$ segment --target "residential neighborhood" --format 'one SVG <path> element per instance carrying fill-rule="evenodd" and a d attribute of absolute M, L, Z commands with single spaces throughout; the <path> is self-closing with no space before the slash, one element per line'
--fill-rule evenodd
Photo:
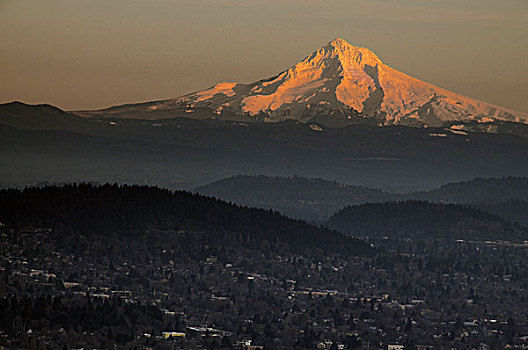
<path fill-rule="evenodd" d="M 201 232 L 166 232 L 148 230 L 142 238 L 125 241 L 107 237 L 66 235 L 47 228 L 29 227 L 17 230 L 3 226 L 1 240 L 1 296 L 15 295 L 19 301 L 3 300 L 3 309 L 17 313 L 24 301 L 32 303 L 31 310 L 12 319 L 3 319 L 0 343 L 3 347 L 52 347 L 56 344 L 99 348 L 111 341 L 120 343 L 123 347 L 200 349 L 452 349 L 528 348 L 528 327 L 527 272 L 523 267 L 528 255 L 526 247 L 460 242 L 389 240 L 370 241 L 376 252 L 370 256 L 333 256 L 309 252 L 300 255 L 270 244 L 258 249 L 247 249 L 197 244 Z M 95 310 L 113 308 L 119 319 L 108 322 L 88 319 L 79 321 L 79 326 L 68 328 L 59 321 L 54 324 L 40 322 L 37 316 L 41 303 L 66 307 L 76 304 Z M 81 311 L 89 317 L 91 312 Z M 99 328 L 93 325 L 102 322 Z"/>

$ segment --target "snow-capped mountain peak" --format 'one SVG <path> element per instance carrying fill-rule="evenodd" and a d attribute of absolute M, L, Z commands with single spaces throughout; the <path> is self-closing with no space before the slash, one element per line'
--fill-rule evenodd
<path fill-rule="evenodd" d="M 196 118 L 219 117 L 227 119 L 252 119 L 256 121 L 279 121 L 289 119 L 333 125 L 346 125 L 351 123 L 366 122 L 384 125 L 438 126 L 448 121 L 464 121 L 473 120 L 481 122 L 500 120 L 528 123 L 528 114 L 513 111 L 453 93 L 409 76 L 386 65 L 369 49 L 352 45 L 340 38 L 336 38 L 290 68 L 271 78 L 248 84 L 232 83 L 220 83 L 208 89 L 170 100 L 111 108 L 112 114 L 142 114 L 144 118 L 153 119 L 152 114 L 164 118 L 183 115 Z"/>
<path fill-rule="evenodd" d="M 371 51 L 367 48 L 354 46 L 340 38 L 336 38 L 320 49 L 311 54 L 306 60 L 320 59 L 322 60 L 337 59 L 344 70 L 357 68 L 361 69 L 367 66 L 375 66 L 382 63 L 380 59 Z"/>

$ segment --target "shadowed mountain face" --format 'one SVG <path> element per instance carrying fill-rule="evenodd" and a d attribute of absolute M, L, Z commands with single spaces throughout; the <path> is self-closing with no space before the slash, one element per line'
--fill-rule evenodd
<path fill-rule="evenodd" d="M 397 125 L 439 127 L 450 121 L 463 121 L 490 122 L 496 120 L 527 123 L 528 114 L 513 111 L 453 93 L 409 76 L 386 65 L 370 50 L 352 45 L 338 38 L 317 50 L 294 66 L 271 78 L 247 84 L 224 82 L 205 90 L 174 99 L 119 106 L 97 111 L 79 111 L 78 115 L 121 118 L 155 119 L 176 117 L 207 118 L 216 117 L 227 120 L 235 120 L 277 122 L 291 119 L 305 123 L 314 122 L 330 126 L 342 126 L 360 123 L 369 123 L 373 125 Z"/>

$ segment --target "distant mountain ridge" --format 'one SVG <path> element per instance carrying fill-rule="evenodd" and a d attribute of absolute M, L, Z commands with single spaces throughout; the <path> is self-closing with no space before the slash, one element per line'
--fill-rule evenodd
<path fill-rule="evenodd" d="M 247 84 L 228 82 L 219 83 L 208 89 L 173 99 L 117 106 L 97 111 L 77 111 L 79 115 L 90 117 L 94 116 L 120 118 L 157 119 L 184 116 L 192 118 L 208 118 L 215 117 L 228 120 L 275 122 L 291 119 L 305 123 L 316 122 L 324 125 L 337 126 L 364 123 L 381 126 L 392 125 L 401 125 L 427 127 L 439 127 L 450 121 L 471 122 L 491 122 L 497 120 L 528 123 L 528 114 L 514 111 L 457 94 L 416 79 L 387 66 L 369 49 L 352 45 L 340 38 L 336 38 L 295 65 L 274 77 Z"/>
<path fill-rule="evenodd" d="M 22 129 L 31 130 L 53 130 L 80 131 L 86 128 L 84 127 L 93 123 L 70 112 L 64 111 L 57 107 L 47 104 L 32 105 L 17 101 L 4 104 L 0 104 L 0 124 L 3 124 Z"/>
<path fill-rule="evenodd" d="M 331 179 L 341 183 L 358 184 L 404 192 L 435 188 L 443 184 L 475 177 L 528 176 L 528 124 L 501 122 L 486 123 L 470 122 L 475 131 L 457 126 L 434 128 L 417 128 L 401 126 L 378 127 L 361 124 L 342 127 L 331 127 L 316 123 L 303 123 L 291 120 L 274 123 L 249 123 L 207 118 L 202 119 L 180 118 L 153 120 L 109 118 L 102 117 L 82 118 L 48 105 L 29 105 L 16 102 L 0 105 L 0 163 L 4 166 L 0 175 L 0 184 L 20 186 L 46 181 L 50 183 L 80 181 L 156 184 L 175 189 L 191 189 L 238 174 L 263 174 L 285 177 L 297 175 L 309 178 Z"/>

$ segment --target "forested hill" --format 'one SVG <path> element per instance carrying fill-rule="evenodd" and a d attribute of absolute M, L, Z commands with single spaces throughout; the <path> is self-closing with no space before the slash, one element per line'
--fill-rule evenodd
<path fill-rule="evenodd" d="M 106 185 L 75 184 L 58 187 L 30 188 L 22 190 L 9 189 L 0 191 L 0 222 L 11 227 L 31 226 L 53 228 L 65 232 L 102 235 L 118 234 L 124 238 L 144 235 L 149 229 L 166 230 L 175 234 L 179 230 L 203 231 L 208 242 L 226 242 L 256 247 L 267 241 L 273 244 L 281 243 L 296 249 L 321 249 L 334 252 L 349 253 L 367 252 L 369 249 L 366 243 L 326 229 L 319 228 L 301 221 L 290 219 L 268 210 L 239 207 L 219 200 L 181 191 L 173 192 L 155 187 Z"/>
<path fill-rule="evenodd" d="M 396 196 L 378 189 L 373 189 L 361 186 L 352 186 L 322 179 L 312 179 L 298 176 L 290 177 L 254 176 L 239 175 L 221 180 L 195 189 L 198 193 L 216 197 L 243 205 L 277 210 L 291 217 L 313 220 L 322 220 L 327 218 L 332 214 L 348 205 L 382 201 L 394 200 Z"/>
<path fill-rule="evenodd" d="M 405 196 L 410 198 L 437 202 L 442 201 L 446 202 L 469 203 L 478 203 L 501 202 L 515 200 L 528 200 L 528 178 L 524 177 L 505 177 L 501 178 L 476 178 L 468 181 L 446 184 L 434 190 L 413 193 Z"/>
<path fill-rule="evenodd" d="M 298 176 L 290 177 L 252 176 L 240 175 L 223 179 L 194 190 L 199 193 L 215 197 L 242 205 L 276 210 L 288 216 L 313 221 L 322 222 L 346 206 L 382 202 L 402 200 L 423 200 L 433 202 L 467 204 L 522 224 L 526 224 L 526 211 L 523 210 L 528 200 L 528 178 L 518 177 L 486 178 L 477 178 L 467 181 L 447 184 L 433 190 L 401 194 L 396 194 L 376 189 L 359 186 L 348 185 L 322 179 L 312 179 Z"/>
<path fill-rule="evenodd" d="M 507 240 L 518 241 L 526 238 L 526 233 L 522 227 L 514 225 L 502 218 L 481 210 L 454 204 L 438 204 L 421 201 L 409 201 L 367 204 L 355 206 L 349 206 L 334 215 L 326 222 L 327 226 L 349 234 L 395 237 L 433 238 L 446 239 L 478 239 Z"/>
<path fill-rule="evenodd" d="M 478 208 L 485 211 L 498 215 L 511 221 L 516 222 L 524 226 L 528 226 L 528 201 L 514 200 L 502 202 L 483 202 L 474 206 Z"/>

